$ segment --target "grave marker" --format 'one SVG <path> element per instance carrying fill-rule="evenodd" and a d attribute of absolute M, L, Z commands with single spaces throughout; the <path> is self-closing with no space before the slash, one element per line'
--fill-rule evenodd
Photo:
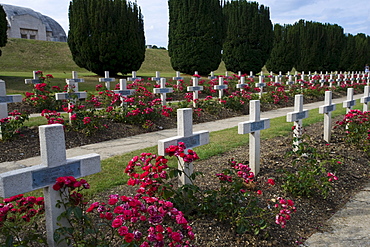
<path fill-rule="evenodd" d="M 7 104 L 10 103 L 22 102 L 22 95 L 19 94 L 15 95 L 7 95 L 6 92 L 6 85 L 5 81 L 1 80 L 0 81 L 0 119 L 7 118 L 8 116 L 8 108 Z"/>
<path fill-rule="evenodd" d="M 198 99 L 198 92 L 203 90 L 203 86 L 200 86 L 198 85 L 199 79 L 198 77 L 194 77 L 192 78 L 193 82 L 193 86 L 191 86 L 187 87 L 187 91 L 189 91 L 193 92 L 193 106 L 196 107 L 196 102 Z"/>
<path fill-rule="evenodd" d="M 265 88 L 266 84 L 267 83 L 264 83 L 263 75 L 262 77 L 260 74 L 259 79 L 259 83 L 255 83 L 255 87 L 258 87 L 260 90 L 259 94 L 260 98 L 262 97 L 263 89 L 264 86 Z"/>
<path fill-rule="evenodd" d="M 71 80 L 67 79 L 66 82 L 68 86 L 67 91 L 68 92 L 60 93 L 55 93 L 55 96 L 56 100 L 68 100 L 68 109 L 71 109 L 72 105 L 76 104 L 76 100 L 79 99 L 86 99 L 87 97 L 87 92 L 79 92 L 78 89 L 78 83 L 73 81 L 75 80 L 73 79 Z M 69 115 L 70 123 L 72 123 L 72 119 L 73 112 L 69 112 Z"/>
<path fill-rule="evenodd" d="M 178 71 L 176 71 L 176 77 L 172 77 L 174 78 L 172 79 L 177 81 L 177 85 L 181 84 L 180 83 L 180 80 L 183 80 L 184 78 L 180 76 L 180 72 Z"/>
<path fill-rule="evenodd" d="M 210 77 L 209 75 L 208 79 L 212 80 L 217 78 L 217 76 L 215 76 L 213 71 L 212 70 Z"/>
<path fill-rule="evenodd" d="M 219 98 L 220 100 L 223 96 L 224 90 L 228 88 L 228 85 L 224 84 L 224 79 L 223 77 L 219 77 L 219 85 L 215 85 L 214 88 L 215 90 L 219 90 Z"/>
<path fill-rule="evenodd" d="M 347 100 L 343 102 L 343 108 L 346 108 L 346 113 L 348 113 L 356 103 L 357 102 L 353 99 L 354 89 L 352 88 L 348 88 L 347 91 Z"/>
<path fill-rule="evenodd" d="M 319 114 L 324 114 L 324 140 L 329 143 L 331 139 L 332 120 L 331 116 L 333 111 L 336 109 L 336 105 L 334 104 L 332 104 L 332 91 L 326 91 L 325 94 L 325 105 L 319 107 Z"/>
<path fill-rule="evenodd" d="M 134 89 L 127 89 L 127 80 L 125 79 L 120 79 L 120 90 L 114 90 L 112 91 L 116 94 L 119 94 L 121 98 L 122 103 L 121 104 L 122 107 L 124 104 L 122 97 L 123 99 L 123 97 L 133 95 L 135 91 Z"/>
<path fill-rule="evenodd" d="M 40 80 L 37 73 L 39 71 L 33 71 L 33 79 L 25 79 L 25 84 L 38 84 L 42 82 Z"/>
<path fill-rule="evenodd" d="M 363 111 L 366 112 L 364 111 L 369 111 L 370 94 L 370 86 L 365 86 L 364 91 L 364 97 L 361 98 L 361 103 L 363 103 Z"/>
<path fill-rule="evenodd" d="M 21 194 L 39 189 L 44 188 L 46 226 L 48 246 L 57 246 L 53 239 L 54 232 L 58 227 L 57 222 L 64 226 L 68 226 L 67 220 L 61 221 L 57 221 L 57 217 L 65 210 L 55 206 L 58 200 L 62 200 L 59 191 L 55 191 L 52 187 L 56 183 L 56 178 L 66 176 L 72 176 L 78 178 L 100 172 L 101 168 L 100 163 L 100 156 L 96 154 L 85 155 L 66 159 L 64 130 L 62 124 L 47 125 L 39 126 L 41 155 L 41 164 L 27 168 L 15 170 L 0 174 L 0 196 L 5 198 L 16 195 Z"/>
<path fill-rule="evenodd" d="M 158 85 L 158 81 L 160 81 L 161 80 L 160 73 L 159 71 L 156 71 L 156 76 L 151 78 L 154 82 L 155 80 Z"/>
<path fill-rule="evenodd" d="M 287 122 L 294 122 L 293 137 L 294 138 L 293 145 L 294 146 L 293 150 L 296 151 L 298 150 L 298 146 L 301 142 L 302 132 L 302 120 L 306 118 L 308 118 L 308 110 L 304 109 L 303 108 L 303 95 L 301 94 L 297 94 L 299 95 L 295 95 L 295 98 L 294 111 L 287 114 Z"/>
<path fill-rule="evenodd" d="M 115 80 L 115 78 L 109 78 L 109 71 L 105 71 L 105 78 L 99 78 L 99 82 L 105 82 L 105 85 L 108 90 L 110 90 L 110 82 L 114 82 Z"/>
<path fill-rule="evenodd" d="M 177 110 L 177 136 L 160 140 L 158 142 L 158 154 L 165 156 L 165 149 L 172 145 L 178 145 L 179 142 L 184 142 L 187 149 L 192 149 L 195 147 L 201 146 L 209 143 L 209 131 L 201 131 L 193 133 L 192 112 L 192 108 L 183 108 Z M 184 172 L 179 178 L 179 185 L 191 184 L 192 182 L 189 178 L 193 172 L 193 163 L 184 164 L 186 163 L 180 157 L 178 165 L 178 168 Z M 187 152 L 187 150 L 184 151 Z"/>
<path fill-rule="evenodd" d="M 241 92 L 244 88 L 244 87 L 250 85 L 246 83 L 245 82 L 245 77 L 243 76 L 239 78 L 241 79 L 240 80 L 238 84 L 236 84 L 236 88 L 239 88 Z"/>
<path fill-rule="evenodd" d="M 260 100 L 250 100 L 250 120 L 245 122 L 238 123 L 238 134 L 245 134 L 249 133 L 249 165 L 254 175 L 258 174 L 260 170 L 260 131 L 266 129 L 270 127 L 270 120 L 265 118 L 260 120 Z"/>
<path fill-rule="evenodd" d="M 6 92 L 6 86 L 5 81 L 1 80 L 0 81 L 0 119 L 6 118 L 9 116 L 8 111 L 8 103 L 11 103 L 22 102 L 22 95 L 19 94 L 15 95 L 7 95 Z M 0 140 L 2 140 L 3 139 L 2 134 L 2 127 L 0 123 Z"/>
<path fill-rule="evenodd" d="M 166 88 L 166 78 L 161 78 L 160 84 L 160 88 L 154 88 L 153 91 L 156 94 L 161 94 L 161 98 L 162 106 L 165 106 L 166 104 L 166 95 L 167 93 L 171 93 L 173 92 L 173 88 Z"/>
<path fill-rule="evenodd" d="M 85 82 L 83 78 L 78 78 L 78 73 L 76 71 L 72 71 L 72 79 L 66 79 L 66 81 L 68 81 L 76 83 Z"/>
<path fill-rule="evenodd" d="M 132 75 L 131 78 L 127 78 L 128 82 L 129 81 L 141 80 L 141 77 L 136 77 L 136 71 L 132 71 Z"/>

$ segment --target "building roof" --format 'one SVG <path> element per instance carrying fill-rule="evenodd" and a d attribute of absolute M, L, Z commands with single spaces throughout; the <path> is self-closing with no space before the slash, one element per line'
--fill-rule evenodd
<path fill-rule="evenodd" d="M 48 32 L 52 32 L 52 36 L 66 39 L 66 34 L 64 30 L 58 22 L 51 18 L 33 10 L 29 8 L 11 5 L 4 4 L 0 4 L 2 5 L 7 16 L 8 24 L 10 25 L 11 21 L 10 21 L 14 16 L 29 15 L 34 17 L 40 20 L 45 25 L 47 33 Z M 64 40 L 59 40 L 62 41 Z"/>

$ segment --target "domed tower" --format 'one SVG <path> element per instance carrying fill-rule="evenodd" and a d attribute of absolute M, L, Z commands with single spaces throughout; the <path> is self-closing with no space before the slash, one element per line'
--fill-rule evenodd
<path fill-rule="evenodd" d="M 19 38 L 40 40 L 49 41 L 53 41 L 66 42 L 67 38 L 66 34 L 62 27 L 53 19 L 29 8 L 22 7 L 4 4 L 1 4 L 3 7 L 7 16 L 8 26 L 8 31 L 7 33 L 9 38 Z"/>

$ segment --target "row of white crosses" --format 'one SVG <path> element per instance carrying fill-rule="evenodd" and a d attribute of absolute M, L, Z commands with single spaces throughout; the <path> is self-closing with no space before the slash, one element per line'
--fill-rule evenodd
<path fill-rule="evenodd" d="M 57 245 L 54 241 L 54 232 L 59 227 L 57 223 L 64 227 L 70 226 L 65 219 L 60 221 L 56 220 L 65 209 L 63 207 L 57 208 L 55 204 L 63 199 L 59 191 L 55 191 L 52 186 L 54 185 L 58 177 L 71 176 L 78 178 L 101 172 L 100 155 L 94 153 L 87 155 L 79 156 L 66 159 L 65 137 L 62 124 L 54 124 L 39 126 L 41 161 L 42 164 L 30 167 L 7 172 L 0 174 L 0 196 L 4 198 L 33 191 L 44 188 L 45 213 L 47 237 L 48 246 L 66 246 L 64 245 Z"/>

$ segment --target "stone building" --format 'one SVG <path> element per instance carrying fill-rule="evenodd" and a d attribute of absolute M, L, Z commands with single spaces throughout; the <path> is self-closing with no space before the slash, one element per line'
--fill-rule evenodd
<path fill-rule="evenodd" d="M 66 42 L 67 38 L 66 34 L 62 27 L 53 19 L 29 8 L 22 7 L 4 4 L 1 4 L 3 7 L 7 16 L 8 26 L 8 30 L 7 32 L 8 38 L 19 38 L 40 40 L 49 41 L 55 41 Z"/>

